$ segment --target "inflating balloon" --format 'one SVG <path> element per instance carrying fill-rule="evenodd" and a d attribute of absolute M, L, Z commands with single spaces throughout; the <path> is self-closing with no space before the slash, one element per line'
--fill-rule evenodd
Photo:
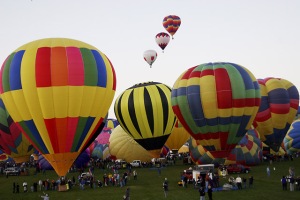
<path fill-rule="evenodd" d="M 259 86 L 256 79 L 250 71 L 244 67 L 233 63 L 217 62 L 219 63 L 209 63 L 198 65 L 187 70 L 178 78 L 173 87 L 172 92 L 172 107 L 175 114 L 180 122 L 193 138 L 200 141 L 200 144 L 216 158 L 226 158 L 229 154 L 243 137 L 251 126 L 258 109 L 260 102 L 260 97 Z"/>
<path fill-rule="evenodd" d="M 292 153 L 300 152 L 300 120 L 295 120 L 291 125 L 283 141 L 284 142 L 284 146 L 288 154 L 294 154 Z"/>
<path fill-rule="evenodd" d="M 190 137 L 190 135 L 184 128 L 178 120 L 176 120 L 176 122 L 170 135 L 168 139 L 165 144 L 168 148 L 172 150 L 173 149 L 178 149 L 182 147 L 182 145 L 184 145 Z"/>
<path fill-rule="evenodd" d="M 292 83 L 287 80 L 279 78 L 271 78 L 257 79 L 260 86 L 261 96 L 261 103 L 257 114 L 254 120 L 253 125 L 258 131 L 260 135 L 260 139 L 272 149 L 276 152 L 278 151 L 288 130 L 289 130 L 291 124 L 294 120 L 298 110 L 299 104 L 299 94 L 297 89 Z"/>
<path fill-rule="evenodd" d="M 175 15 L 167 15 L 169 16 L 164 17 L 163 21 L 163 25 L 164 27 L 172 37 L 172 39 L 174 39 L 173 37 L 175 33 L 176 33 L 179 28 L 181 24 L 181 20 L 180 17 L 179 17 Z"/>
<path fill-rule="evenodd" d="M 6 109 L 6 108 L 3 103 L 2 99 L 0 99 L 0 150 L 1 150 L 9 156 L 16 162 L 14 163 L 22 163 L 27 162 L 30 160 L 30 156 L 34 153 L 34 149 L 33 146 L 18 127 L 9 114 Z"/>
<path fill-rule="evenodd" d="M 123 128 L 119 125 L 113 131 L 110 138 L 109 143 L 110 141 L 109 147 L 109 151 L 111 155 L 117 159 L 123 159 L 127 161 L 127 162 L 131 162 L 134 160 L 140 160 L 143 162 L 147 162 L 151 161 L 152 157 L 152 155 L 144 148 L 139 144 L 129 135 L 125 132 Z"/>
<path fill-rule="evenodd" d="M 77 157 L 85 148 L 85 147 L 95 135 L 99 133 L 104 126 L 107 113 L 114 97 L 116 85 L 115 73 L 112 65 L 107 56 L 93 46 L 83 42 L 76 40 L 64 38 L 48 38 L 34 41 L 26 44 L 17 49 L 9 55 L 3 64 L 0 78 L 1 84 L 0 91 L 5 105 L 12 118 L 34 146 L 49 162 L 53 167 L 59 176 L 65 176 L 71 166 Z"/>
<path fill-rule="evenodd" d="M 156 82 L 147 82 L 134 85 L 126 90 L 116 99 L 114 107 L 115 115 L 124 131 L 134 138 L 135 141 L 152 153 L 154 158 L 158 157 L 163 146 L 171 133 L 176 119 L 171 106 L 171 88 L 164 84 Z"/>

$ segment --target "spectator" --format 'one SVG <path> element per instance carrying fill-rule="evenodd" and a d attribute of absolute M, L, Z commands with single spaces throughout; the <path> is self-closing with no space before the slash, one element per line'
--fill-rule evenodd
<path fill-rule="evenodd" d="M 50 199 L 48 195 L 49 194 L 45 194 L 44 192 L 44 196 L 40 196 L 45 200 L 49 200 Z"/>
<path fill-rule="evenodd" d="M 293 176 L 291 176 L 290 179 L 290 191 L 294 191 L 294 184 L 295 180 Z"/>
<path fill-rule="evenodd" d="M 268 165 L 266 171 L 267 171 L 267 175 L 270 176 L 270 169 Z"/>
<path fill-rule="evenodd" d="M 238 175 L 236 179 L 237 186 L 240 191 L 242 188 L 242 180 L 240 176 Z"/>
<path fill-rule="evenodd" d="M 165 198 L 167 198 L 168 190 L 168 182 L 166 177 L 163 183 L 163 186 Z"/>
<path fill-rule="evenodd" d="M 126 192 L 124 196 L 124 200 L 130 200 L 130 189 L 129 186 L 126 190 Z"/>
<path fill-rule="evenodd" d="M 249 179 L 249 188 L 252 188 L 253 187 L 253 183 L 254 179 L 253 176 L 250 176 Z"/>
<path fill-rule="evenodd" d="M 137 180 L 137 173 L 135 169 L 133 172 L 134 180 Z"/>
<path fill-rule="evenodd" d="M 247 184 L 247 178 L 245 177 L 244 176 L 242 180 L 243 182 L 243 187 L 246 188 Z"/>
<path fill-rule="evenodd" d="M 208 185 L 208 190 L 207 191 L 209 199 L 210 200 L 212 200 L 212 194 L 213 190 L 212 192 L 212 186 L 210 185 Z"/>
<path fill-rule="evenodd" d="M 199 190 L 200 196 L 200 200 L 205 200 L 205 188 L 201 186 L 200 186 Z"/>
<path fill-rule="evenodd" d="M 285 176 L 283 176 L 281 180 L 282 186 L 282 188 L 283 190 L 287 190 L 287 181 Z"/>

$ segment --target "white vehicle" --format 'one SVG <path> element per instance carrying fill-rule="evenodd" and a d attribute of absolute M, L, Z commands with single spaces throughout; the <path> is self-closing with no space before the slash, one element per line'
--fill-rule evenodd
<path fill-rule="evenodd" d="M 20 172 L 19 168 L 15 167 L 11 167 L 4 169 L 4 174 L 7 175 L 20 175 Z"/>
<path fill-rule="evenodd" d="M 141 160 L 134 160 L 130 163 L 132 167 L 141 167 L 142 165 L 142 164 Z"/>

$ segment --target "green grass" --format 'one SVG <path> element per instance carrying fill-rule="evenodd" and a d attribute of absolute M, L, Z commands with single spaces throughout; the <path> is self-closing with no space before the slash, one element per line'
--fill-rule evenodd
<path fill-rule="evenodd" d="M 292 200 L 300 199 L 300 191 L 296 191 L 292 192 L 288 191 L 282 191 L 280 179 L 284 175 L 288 175 L 288 171 L 289 167 L 294 167 L 296 176 L 298 176 L 300 172 L 300 157 L 293 160 L 295 161 L 274 162 L 271 166 L 271 176 L 267 178 L 266 169 L 268 163 L 262 163 L 261 165 L 253 167 L 251 173 L 244 176 L 249 177 L 250 174 L 254 176 L 254 188 L 248 189 L 244 189 L 240 191 L 223 191 L 213 192 L 213 199 L 216 200 L 259 200 L 256 198 L 267 200 L 286 200 L 284 199 Z M 133 180 L 132 176 L 128 182 L 128 185 L 131 190 L 131 200 L 154 200 L 165 199 L 164 196 L 162 185 L 164 178 L 167 177 L 169 181 L 169 191 L 167 199 L 176 200 L 189 199 L 187 200 L 199 199 L 199 192 L 190 184 L 185 188 L 178 186 L 177 183 L 180 179 L 180 172 L 190 166 L 188 165 L 184 165 L 178 160 L 175 166 L 169 166 L 161 170 L 161 175 L 159 176 L 158 171 L 148 168 L 137 168 L 138 180 Z M 0 200 L 20 200 L 18 199 L 28 200 L 41 199 L 42 191 L 31 192 L 30 187 L 35 181 L 48 179 L 52 180 L 58 178 L 54 171 L 47 171 L 45 175 L 41 174 L 33 175 L 34 170 L 32 167 L 30 176 L 9 176 L 7 179 L 5 175 L 0 175 Z M 115 200 L 121 200 L 123 195 L 125 193 L 126 187 L 115 187 L 111 186 L 100 188 L 92 189 L 86 186 L 85 190 L 80 190 L 78 185 L 71 190 L 63 192 L 53 191 L 47 191 L 51 200 L 90 200 L 94 199 Z M 20 194 L 12 194 L 13 182 L 17 182 L 21 186 L 24 181 L 27 181 L 29 186 L 29 193 L 23 193 L 23 188 L 20 187 Z M 96 179 L 102 179 L 104 172 L 99 169 L 95 169 L 95 173 Z M 66 176 L 71 178 L 74 175 L 77 180 L 78 173 L 70 173 Z M 222 186 L 225 182 L 229 179 L 220 178 Z M 120 170 L 120 174 L 122 174 L 124 170 Z M 236 177 L 237 173 L 232 175 Z M 205 199 L 208 199 L 207 194 Z M 275 172 L 273 169 L 275 167 Z"/>

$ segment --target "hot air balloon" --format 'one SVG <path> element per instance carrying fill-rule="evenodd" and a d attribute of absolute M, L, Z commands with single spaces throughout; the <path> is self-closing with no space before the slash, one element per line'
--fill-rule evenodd
<path fill-rule="evenodd" d="M 159 47 L 163 50 L 162 52 L 164 52 L 164 48 L 165 49 L 168 44 L 170 40 L 170 38 L 169 34 L 164 32 L 162 32 L 158 33 L 155 37 L 155 40 Z"/>
<path fill-rule="evenodd" d="M 109 157 L 110 155 L 109 149 L 109 145 L 107 144 L 97 144 L 93 150 L 92 153 L 91 157 L 95 158 L 99 158 L 104 160 L 105 159 Z"/>
<path fill-rule="evenodd" d="M 176 120 L 176 122 L 170 135 L 168 139 L 165 144 L 168 148 L 172 150 L 173 149 L 178 149 L 182 147 L 187 141 L 190 137 L 190 135 L 184 128 L 178 120 Z"/>
<path fill-rule="evenodd" d="M 225 165 L 239 163 L 237 164 L 249 165 L 251 166 L 260 164 L 262 161 L 262 148 L 263 144 L 259 138 L 258 132 L 252 128 L 247 131 L 246 135 L 242 138 L 236 147 L 232 150 L 227 158 L 224 163 Z M 220 164 L 220 159 L 215 157 L 201 145 L 199 144 L 200 142 L 192 138 L 189 141 L 190 153 L 192 161 L 198 164 Z"/>
<path fill-rule="evenodd" d="M 167 140 L 173 128 L 176 119 L 171 106 L 171 88 L 164 84 L 157 82 L 147 82 L 134 85 L 126 90 L 116 99 L 114 107 L 115 115 L 121 126 L 129 135 L 133 137 L 136 142 L 152 153 L 154 158 L 158 158 L 160 153 L 161 149 Z"/>
<path fill-rule="evenodd" d="M 95 139 L 95 135 L 99 133 L 104 126 L 107 113 L 114 97 L 116 85 L 116 79 L 113 67 L 107 56 L 91 45 L 80 41 L 66 38 L 47 38 L 30 42 L 17 49 L 7 57 L 2 66 L 0 79 L 1 83 L 0 91 L 5 105 L 12 118 L 34 146 L 48 161 L 53 167 L 59 176 L 65 176 L 71 166 L 80 153 L 85 149 L 90 141 Z"/>
<path fill-rule="evenodd" d="M 12 158 L 15 162 L 16 163 L 20 163 L 27 162 L 30 160 L 30 156 L 34 153 L 34 148 L 33 146 L 18 127 L 17 126 L 15 122 L 13 121 L 4 104 L 3 103 L 2 99 L 0 99 L 0 149 Z"/>
<path fill-rule="evenodd" d="M 119 125 L 119 121 L 118 123 L 117 119 L 109 118 L 106 120 L 105 127 L 113 129 Z"/>
<path fill-rule="evenodd" d="M 143 55 L 144 60 L 150 65 L 150 69 L 152 66 L 152 65 L 155 61 L 157 57 L 157 52 L 154 50 L 148 50 L 144 52 Z"/>
<path fill-rule="evenodd" d="M 109 128 L 104 127 L 101 132 L 97 137 L 95 140 L 97 144 L 108 144 L 109 142 L 109 140 L 112 130 L 113 129 Z"/>
<path fill-rule="evenodd" d="M 4 162 L 10 160 L 8 159 L 13 159 L 6 154 L 0 149 L 0 162 Z"/>
<path fill-rule="evenodd" d="M 165 17 L 164 17 L 163 21 L 163 25 L 164 27 L 167 31 L 172 37 L 172 39 L 174 39 L 173 37 L 175 33 L 176 33 L 179 28 L 181 24 L 181 20 L 180 17 L 179 17 L 175 15 L 169 15 Z"/>
<path fill-rule="evenodd" d="M 298 152 L 300 152 L 300 121 L 299 119 L 295 121 L 291 124 L 291 125 L 285 137 L 284 138 L 283 143 L 284 141 L 284 146 L 288 154 L 292 154 Z"/>
<path fill-rule="evenodd" d="M 254 127 L 259 131 L 261 141 L 267 144 L 270 148 L 276 152 L 278 151 L 288 130 L 296 115 L 299 105 L 299 94 L 297 89 L 292 83 L 287 80 L 278 78 L 271 78 L 257 79 L 260 86 L 261 96 L 261 103 L 257 114 L 253 123 Z"/>
<path fill-rule="evenodd" d="M 119 125 L 113 131 L 109 140 L 110 144 L 109 145 L 109 151 L 112 156 L 118 159 L 123 159 L 130 163 L 134 160 L 140 160 L 144 162 L 148 162 L 151 161 L 152 155 L 145 149 L 139 144 L 129 135 L 125 132 L 123 128 Z"/>
<path fill-rule="evenodd" d="M 236 164 L 234 163 L 252 166 L 261 164 L 263 156 L 263 144 L 259 138 L 259 134 L 256 129 L 252 128 L 248 130 L 246 134 L 238 144 L 230 153 L 225 162 L 225 165 L 232 164 Z"/>
<path fill-rule="evenodd" d="M 193 138 L 191 136 L 189 140 L 188 138 L 188 145 L 191 159 L 194 163 L 199 165 L 204 164 L 210 164 L 215 163 L 217 164 L 219 160 L 215 159 L 215 157 L 201 145 L 200 146 L 199 141 L 198 141 Z"/>
<path fill-rule="evenodd" d="M 87 166 L 89 161 L 90 161 L 90 154 L 88 149 L 86 149 L 86 150 L 79 154 L 79 155 L 76 159 L 74 163 L 74 166 L 78 169 L 79 169 L 83 168 Z M 44 158 L 42 154 L 39 154 L 38 158 L 38 162 L 40 167 L 40 169 L 45 170 L 53 170 L 53 168 L 48 161 Z"/>
<path fill-rule="evenodd" d="M 212 154 L 214 158 L 220 158 L 225 159 L 243 137 L 249 129 L 258 110 L 260 102 L 260 97 L 259 86 L 256 79 L 250 71 L 244 67 L 233 63 L 217 62 L 219 63 L 209 63 L 198 65 L 187 70 L 178 78 L 173 87 L 172 92 L 172 108 L 179 121 L 195 140 L 199 140 L 201 145 Z"/>

